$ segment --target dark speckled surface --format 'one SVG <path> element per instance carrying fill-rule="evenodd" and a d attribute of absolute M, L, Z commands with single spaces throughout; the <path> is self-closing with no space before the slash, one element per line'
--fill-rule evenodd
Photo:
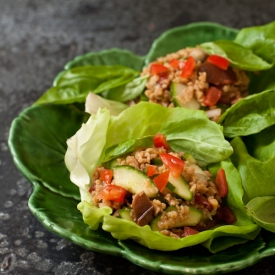
<path fill-rule="evenodd" d="M 33 103 L 51 84 L 54 78 L 63 67 L 65 63 L 77 55 L 112 47 L 117 47 L 130 50 L 139 55 L 147 53 L 152 41 L 164 31 L 172 27 L 198 21 L 210 21 L 220 23 L 229 27 L 240 28 L 247 26 L 263 24 L 275 20 L 275 2 L 266 0 L 226 1 L 210 0 L 206 1 L 196 0 L 160 0 L 156 1 L 140 0 L 127 1 L 86 0 L 58 0 L 0 0 L 0 274 L 40 275 L 53 274 L 59 275 L 70 274 L 76 275 L 89 274 L 141 274 L 146 275 L 159 273 L 146 270 L 131 263 L 124 259 L 89 251 L 70 243 L 47 231 L 30 212 L 27 206 L 28 198 L 31 192 L 31 186 L 15 168 L 7 146 L 8 133 L 11 122 L 22 110 Z M 273 256 L 234 274 L 253 275 L 260 274 L 271 275 L 275 274 L 275 257 Z"/>

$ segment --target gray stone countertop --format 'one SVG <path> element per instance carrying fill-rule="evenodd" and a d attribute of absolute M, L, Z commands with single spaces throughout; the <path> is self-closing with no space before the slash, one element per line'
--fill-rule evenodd
<path fill-rule="evenodd" d="M 80 54 L 116 47 L 130 50 L 139 55 L 146 54 L 153 40 L 169 28 L 197 21 L 210 21 L 236 28 L 264 24 L 275 20 L 275 2 L 266 0 L 219 1 L 215 0 L 160 0 L 156 1 L 140 0 L 81 0 L 77 1 L 71 0 L 0 0 L 0 164 L 0 274 L 40 275 L 53 274 L 59 275 L 72 274 L 136 274 L 151 275 L 160 273 L 146 270 L 121 258 L 90 251 L 69 242 L 47 231 L 31 213 L 26 204 L 33 188 L 15 167 L 7 145 L 9 129 L 12 121 L 23 109 L 29 106 L 50 87 L 54 78 L 62 69 L 65 63 Z M 268 275 L 275 274 L 275 256 L 263 259 L 259 263 L 233 274 L 251 275 L 262 274 Z"/>

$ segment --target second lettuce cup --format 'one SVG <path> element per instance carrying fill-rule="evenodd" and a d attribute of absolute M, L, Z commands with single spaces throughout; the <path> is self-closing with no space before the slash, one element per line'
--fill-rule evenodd
<path fill-rule="evenodd" d="M 213 253 L 255 238 L 260 231 L 259 227 L 247 216 L 242 199 L 243 193 L 240 175 L 231 162 L 229 158 L 233 151 L 229 143 L 225 140 L 220 126 L 209 120 L 203 111 L 187 110 L 183 108 L 167 108 L 152 103 L 142 102 L 126 110 L 118 116 L 111 116 L 109 110 L 101 109 L 88 120 L 73 137 L 67 141 L 68 147 L 65 157 L 65 162 L 70 174 L 71 181 L 80 188 L 81 200 L 77 208 L 82 212 L 84 222 L 95 230 L 100 226 L 119 240 L 132 239 L 149 248 L 166 251 L 201 244 L 208 248 Z"/>

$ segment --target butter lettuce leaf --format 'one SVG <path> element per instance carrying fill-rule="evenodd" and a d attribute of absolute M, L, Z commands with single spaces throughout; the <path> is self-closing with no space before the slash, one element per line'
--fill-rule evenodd
<path fill-rule="evenodd" d="M 270 63 L 265 60 L 256 54 L 251 50 L 242 45 L 236 43 L 232 41 L 224 40 L 219 40 L 217 41 L 204 43 L 199 46 L 209 54 L 216 54 L 228 59 L 233 67 L 236 67 L 244 70 L 251 71 L 267 70 L 273 67 L 275 60 L 275 58 L 271 60 L 270 59 Z"/>
<path fill-rule="evenodd" d="M 256 26 L 244 28 L 239 31 L 234 41 L 239 44 L 247 48 L 252 50 L 255 54 L 259 56 L 271 64 L 274 64 L 275 54 L 275 21 L 266 24 L 261 26 Z"/>
<path fill-rule="evenodd" d="M 226 110 L 218 121 L 223 127 L 224 136 L 232 138 L 238 136 L 245 136 L 255 134 L 268 127 L 275 124 L 275 90 L 270 90 L 261 93 L 252 95 L 245 98 L 241 100 Z"/>
<path fill-rule="evenodd" d="M 274 125 L 257 134 L 261 136 L 268 135 L 273 136 L 273 141 L 269 146 L 265 145 L 263 150 L 254 143 L 254 147 L 256 151 L 255 155 L 253 151 L 248 152 L 248 147 L 245 145 L 254 141 L 255 143 L 255 138 L 247 137 L 243 140 L 239 137 L 234 138 L 231 142 L 234 152 L 231 157 L 232 161 L 237 169 L 239 170 L 242 179 L 242 183 L 244 191 L 244 202 L 247 203 L 251 200 L 258 197 L 275 196 L 275 189 L 273 184 L 274 180 L 274 172 L 275 158 L 274 153 L 268 153 L 269 158 L 263 159 L 268 149 L 274 147 L 274 135 L 272 131 L 274 131 Z M 256 155 L 262 155 L 261 157 L 262 159 L 258 159 Z M 268 140 L 265 137 L 264 140 Z"/>
<path fill-rule="evenodd" d="M 196 23 L 193 23 L 183 26 L 176 27 L 166 31 L 159 37 L 154 41 L 150 50 L 145 58 L 145 65 L 147 65 L 158 58 L 167 54 L 172 53 L 186 47 L 194 47 L 203 43 L 213 41 L 226 39 L 231 41 L 234 40 L 237 34 L 238 30 L 220 25 L 220 24 L 208 22 L 200 22 Z"/>
<path fill-rule="evenodd" d="M 247 211 L 248 213 L 259 226 L 271 232 L 275 233 L 275 196 L 266 196 L 262 197 L 257 197 L 248 202 L 246 206 Z"/>
<path fill-rule="evenodd" d="M 151 230 L 150 226 L 148 225 L 142 227 L 131 221 L 120 219 L 105 213 L 106 209 L 101 210 L 86 202 L 82 202 L 77 206 L 82 213 L 85 224 L 86 223 L 92 228 L 97 228 L 102 222 L 102 228 L 111 233 L 114 238 L 121 240 L 132 239 L 141 244 L 151 249 L 155 249 L 165 251 L 171 251 L 190 246 L 201 244 L 207 248 L 210 252 L 215 253 L 234 245 L 243 243 L 249 240 L 253 240 L 258 234 L 261 228 L 252 221 L 246 213 L 242 200 L 243 190 L 241 186 L 241 180 L 238 172 L 229 159 L 217 164 L 225 170 L 227 179 L 229 186 L 229 193 L 226 199 L 226 203 L 233 211 L 237 218 L 237 221 L 231 225 L 221 225 L 209 230 L 204 231 L 194 235 L 179 239 L 168 237 L 163 235 L 159 232 Z"/>
<path fill-rule="evenodd" d="M 89 188 L 90 180 L 90 174 L 94 171 L 95 167 L 101 163 L 103 159 L 103 149 L 105 145 L 106 141 L 106 134 L 110 117 L 110 112 L 105 109 L 99 109 L 97 113 L 90 116 L 87 122 L 82 124 L 81 128 L 76 132 L 76 134 L 67 140 L 67 150 L 65 156 L 65 164 L 67 168 L 70 172 L 70 180 L 79 187 L 82 200 L 90 198 Z"/>
<path fill-rule="evenodd" d="M 248 89 L 250 94 L 254 94 L 263 92 L 269 90 L 275 90 L 275 81 L 274 77 L 275 73 L 275 66 L 272 67 L 272 68 L 268 70 L 258 71 L 249 75 L 250 81 Z"/>
<path fill-rule="evenodd" d="M 117 115 L 119 114 L 129 106 L 119 101 L 108 100 L 100 96 L 90 92 L 86 98 L 85 105 L 85 112 L 86 112 L 90 114 L 96 114 L 99 109 L 103 109 L 105 108 L 109 110 L 111 115 Z"/>
<path fill-rule="evenodd" d="M 206 49 L 210 52 L 220 54 L 225 57 L 229 58 L 233 65 L 243 69 L 255 71 L 249 74 L 250 84 L 248 89 L 250 94 L 256 96 L 250 96 L 243 99 L 228 109 L 222 116 L 219 122 L 224 128 L 224 132 L 227 137 L 245 136 L 257 133 L 275 123 L 274 116 L 274 97 L 275 83 L 274 79 L 275 67 L 275 21 L 265 25 L 244 28 L 239 31 L 234 41 L 227 43 L 224 41 L 215 41 L 204 44 Z"/>
<path fill-rule="evenodd" d="M 215 123 L 209 120 L 203 111 L 199 111 L 182 108 L 166 108 L 160 105 L 146 102 L 140 102 L 140 103 L 126 110 L 116 117 L 111 117 L 106 140 L 106 148 L 113 147 L 132 139 L 136 139 L 154 135 L 159 132 L 165 134 L 170 145 L 173 150 L 192 152 L 202 166 L 211 163 L 219 161 L 228 157 L 232 154 L 232 149 L 224 138 L 221 128 Z"/>
<path fill-rule="evenodd" d="M 275 21 L 261 26 L 255 26 L 241 29 L 237 34 L 234 41 L 223 40 L 219 40 L 211 42 L 204 43 L 199 45 L 204 49 L 210 54 L 218 54 L 230 60 L 231 64 L 236 67 L 246 70 L 251 71 L 257 71 L 270 69 L 274 66 L 275 62 Z"/>
<path fill-rule="evenodd" d="M 104 161 L 104 162 L 108 162 L 108 161 L 123 155 L 129 153 L 133 152 L 136 148 L 141 147 L 146 147 L 153 146 L 153 136 L 146 136 L 142 138 L 132 139 L 130 139 L 117 145 L 112 146 L 107 149 L 106 150 Z"/>
<path fill-rule="evenodd" d="M 77 205 L 78 210 L 82 213 L 84 222 L 89 225 L 90 228 L 94 230 L 98 229 L 99 225 L 103 222 L 103 218 L 107 215 L 108 216 L 113 213 L 111 208 L 106 206 L 101 208 L 99 208 L 95 206 L 91 203 L 88 203 L 88 202 L 84 200 Z"/>
<path fill-rule="evenodd" d="M 111 233 L 113 237 L 120 240 L 133 239 L 139 243 L 151 249 L 155 249 L 165 251 L 171 251 L 200 244 L 204 245 L 207 248 L 213 253 L 223 250 L 234 245 L 243 243 L 249 240 L 253 240 L 258 235 L 260 228 L 255 224 L 251 222 L 250 224 L 244 226 L 226 225 L 220 226 L 213 229 L 204 231 L 194 235 L 179 239 L 168 237 L 161 234 L 160 232 L 152 231 L 149 225 L 142 227 L 139 226 L 135 223 L 130 221 L 119 219 L 109 215 L 105 215 L 103 219 L 103 229 Z M 230 238 L 230 242 L 226 241 Z"/>
<path fill-rule="evenodd" d="M 67 141 L 68 149 L 65 158 L 65 162 L 71 174 L 71 181 L 76 180 L 73 175 L 77 175 L 80 181 L 76 184 L 81 188 L 86 190 L 88 184 L 86 176 L 81 172 L 83 167 L 90 176 L 97 165 L 114 157 L 124 154 L 130 150 L 134 150 L 134 146 L 138 144 L 139 140 L 145 139 L 160 132 L 165 134 L 170 145 L 173 149 L 181 151 L 192 151 L 198 159 L 199 162 L 204 165 L 222 160 L 228 157 L 232 154 L 232 149 L 228 141 L 225 140 L 220 126 L 209 120 L 203 111 L 190 110 L 183 108 L 168 108 L 155 104 L 147 102 L 142 102 L 125 110 L 117 116 L 111 116 L 109 111 L 105 109 L 99 109 L 97 113 L 92 115 L 87 122 L 79 130 L 76 134 Z M 75 170 L 75 174 L 71 172 Z"/>
<path fill-rule="evenodd" d="M 97 52 L 90 52 L 76 57 L 65 65 L 65 70 L 70 69 L 75 67 L 79 67 L 91 65 L 96 66 L 106 65 L 110 66 L 115 65 L 121 65 L 132 69 L 137 71 L 141 71 L 144 61 L 144 57 L 136 55 L 129 50 L 114 48 L 107 49 Z"/>
<path fill-rule="evenodd" d="M 99 94 L 105 91 L 115 89 L 115 93 L 123 93 L 126 85 L 130 82 L 138 75 L 138 71 L 132 69 L 121 65 L 115 65 L 111 66 L 103 65 L 101 66 L 91 66 L 75 67 L 61 72 L 56 78 L 52 87 L 41 96 L 35 103 L 35 105 L 48 103 L 65 104 L 76 102 L 84 102 L 89 92 Z M 119 98 L 119 102 L 124 100 Z"/>
<path fill-rule="evenodd" d="M 130 82 L 126 84 L 124 88 L 122 90 L 121 87 L 113 88 L 109 90 L 107 90 L 101 94 L 104 97 L 110 100 L 119 101 L 124 102 L 136 99 L 140 96 L 145 89 L 146 84 L 149 77 L 149 75 L 147 75 L 143 76 L 137 77 Z"/>
<path fill-rule="evenodd" d="M 158 232 L 152 231 L 149 225 L 142 227 L 133 222 L 114 217 L 111 215 L 111 209 L 107 207 L 103 209 L 95 207 L 91 202 L 88 190 L 88 183 L 81 191 L 88 194 L 81 194 L 82 201 L 77 207 L 82 213 L 84 221 L 92 228 L 97 229 L 102 222 L 102 228 L 112 234 L 112 236 L 120 240 L 133 239 L 139 243 L 152 249 L 156 249 L 165 251 L 178 249 L 198 244 L 202 244 L 212 252 L 216 252 L 233 245 L 243 243 L 256 237 L 260 229 L 246 213 L 242 199 L 243 193 L 241 178 L 237 170 L 228 158 L 233 153 L 229 143 L 225 140 L 220 126 L 214 122 L 210 121 L 203 111 L 190 110 L 183 108 L 167 108 L 156 104 L 146 102 L 142 102 L 125 110 L 117 116 L 110 116 L 108 110 L 101 110 L 88 121 L 87 126 L 83 126 L 75 136 L 85 139 L 85 143 L 79 139 L 80 150 L 76 149 L 76 158 L 91 176 L 96 164 L 106 161 L 132 151 L 139 145 L 152 145 L 152 137 L 159 132 L 165 134 L 172 149 L 181 151 L 190 152 L 197 157 L 201 164 L 216 167 L 221 167 L 225 170 L 229 188 L 229 192 L 224 202 L 230 207 L 237 217 L 237 221 L 233 224 L 229 225 L 222 224 L 212 229 L 179 240 L 167 237 Z M 97 127 L 104 121 L 105 127 L 98 135 Z M 89 133 L 87 138 L 84 131 L 92 129 L 93 133 Z M 93 145 L 99 144 L 100 149 Z"/>
<path fill-rule="evenodd" d="M 167 138 L 171 147 L 175 151 L 181 151 L 190 153 L 198 162 L 202 166 L 209 165 L 207 164 L 218 162 L 223 159 L 230 156 L 232 153 L 232 149 L 228 145 L 228 141 L 225 140 L 222 132 L 222 128 L 220 127 L 214 122 L 200 118 L 196 118 L 190 117 L 191 118 L 186 117 L 183 121 L 177 121 L 167 122 L 162 125 L 160 132 L 164 134 Z M 185 109 L 185 113 L 189 111 L 188 109 Z"/>
<path fill-rule="evenodd" d="M 152 103 L 146 102 L 141 102 L 127 109 L 117 116 L 112 116 L 110 119 L 110 126 L 109 124 L 106 140 L 107 140 L 106 147 L 108 148 L 117 145 L 126 141 L 132 139 L 142 138 L 146 136 L 153 136 L 160 131 L 164 123 L 171 121 L 183 121 L 183 117 L 184 119 L 193 118 L 195 122 L 198 119 L 207 119 L 207 117 L 203 111 L 199 111 L 182 108 L 166 108 L 160 105 Z M 218 125 L 216 128 L 220 129 Z"/>

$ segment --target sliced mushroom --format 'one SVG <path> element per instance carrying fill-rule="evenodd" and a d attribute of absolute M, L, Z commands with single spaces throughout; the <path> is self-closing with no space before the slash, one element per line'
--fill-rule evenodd
<path fill-rule="evenodd" d="M 192 56 L 195 60 L 196 61 L 201 61 L 201 62 L 205 61 L 206 57 L 206 54 L 203 50 L 199 48 L 194 48 L 196 49 L 193 49 L 189 55 L 190 56 Z"/>
<path fill-rule="evenodd" d="M 236 98 L 236 94 L 234 93 L 229 92 L 227 93 L 223 93 L 219 101 L 219 103 L 228 105 L 232 105 L 232 103 Z"/>
<path fill-rule="evenodd" d="M 135 215 L 136 221 L 136 222 L 139 226 L 143 226 L 146 225 L 151 222 L 154 217 L 154 211 L 153 206 L 146 194 L 142 191 L 134 196 L 132 204 L 132 207 Z"/>

